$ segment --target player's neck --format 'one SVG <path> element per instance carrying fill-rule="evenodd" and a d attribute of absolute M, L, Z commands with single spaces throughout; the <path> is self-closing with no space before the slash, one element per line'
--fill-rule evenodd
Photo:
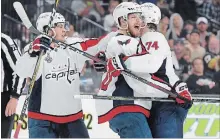
<path fill-rule="evenodd" d="M 125 35 L 128 35 L 126 30 L 124 30 L 120 29 L 119 31 L 118 29 L 118 33 Z"/>

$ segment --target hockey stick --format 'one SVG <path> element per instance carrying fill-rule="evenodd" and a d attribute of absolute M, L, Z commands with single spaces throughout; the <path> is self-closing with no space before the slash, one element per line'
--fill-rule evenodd
<path fill-rule="evenodd" d="M 25 99 L 24 105 L 23 105 L 21 113 L 19 118 L 18 123 L 16 130 L 14 134 L 14 138 L 18 138 L 19 133 L 21 128 L 23 118 L 24 118 L 26 110 L 27 110 L 28 105 L 31 93 L 34 86 L 38 71 L 39 71 L 40 64 L 44 53 L 45 52 L 41 51 L 38 57 L 38 59 L 35 67 L 34 72 L 32 76 L 30 86 L 28 90 L 28 93 Z M 40 34 L 40 32 L 34 28 L 34 27 L 31 23 L 24 9 L 24 8 L 20 2 L 14 2 L 13 4 L 14 8 L 24 24 L 30 31 L 36 34 Z M 51 17 L 52 16 L 54 15 L 56 11 L 55 9 L 57 7 L 58 3 L 59 0 L 55 0 L 55 8 L 53 10 Z M 50 18 L 49 26 L 50 28 L 53 18 L 53 17 Z M 47 32 L 48 34 L 48 29 Z"/>
<path fill-rule="evenodd" d="M 26 110 L 28 106 L 29 98 L 30 100 L 30 95 L 34 86 L 35 81 L 37 76 L 38 70 L 39 72 L 40 62 L 42 58 L 43 54 L 44 53 L 40 53 L 39 57 L 38 57 L 37 61 L 32 78 L 29 89 L 28 90 L 28 94 L 26 96 L 24 104 L 22 108 L 21 113 L 19 118 L 18 123 L 16 130 L 14 134 L 14 138 L 18 138 L 18 135 L 21 128 L 23 118 L 24 118 Z M 34 33 L 39 33 L 37 32 L 36 32 L 34 27 L 32 25 L 26 14 L 22 5 L 20 2 L 14 2 L 13 5 L 17 13 L 27 28 L 31 30 L 30 31 Z"/>
<path fill-rule="evenodd" d="M 141 82 L 146 84 L 159 90 L 169 95 L 174 98 L 178 98 L 185 101 L 186 102 L 191 103 L 193 102 L 181 96 L 174 91 L 176 90 L 171 90 L 171 91 L 167 89 L 153 83 L 148 81 L 147 80 L 137 76 L 129 71 L 127 70 L 123 70 L 125 71 L 121 71 L 121 73 L 128 76 Z M 64 45 L 69 46 L 72 51 L 73 49 L 73 51 L 82 55 L 95 61 L 103 63 L 105 66 L 106 64 L 106 62 L 99 59 L 94 56 L 91 55 L 81 50 L 74 47 L 63 42 L 60 42 L 56 40 L 53 38 L 52 37 L 53 41 L 61 43 Z M 26 22 L 28 23 L 27 26 L 28 28 L 32 28 L 32 30 L 29 31 L 35 30 L 37 29 L 33 29 L 34 28 L 32 24 L 31 26 L 31 23 L 27 21 L 28 18 L 25 18 L 26 20 L 21 20 Z M 171 88 L 173 87 L 167 83 L 165 84 L 167 85 Z M 25 25 L 27 24 L 25 23 L 24 23 Z M 50 37 L 49 35 L 48 37 Z M 72 45 L 74 45 L 73 43 Z"/>
<path fill-rule="evenodd" d="M 35 34 L 39 34 L 42 32 L 40 32 L 36 29 L 35 28 L 30 21 L 24 9 L 24 8 L 20 2 L 15 2 L 14 1 L 13 6 L 19 16 L 23 23 L 26 27 L 28 29 L 33 33 Z"/>
<path fill-rule="evenodd" d="M 93 99 L 110 100 L 118 100 L 127 101 L 134 100 L 147 101 L 151 101 L 168 102 L 175 102 L 175 100 L 168 98 L 151 97 L 134 97 L 118 96 L 102 96 L 94 95 L 83 94 L 79 95 L 74 95 L 74 98 L 77 99 Z M 208 98 L 194 95 L 192 96 L 193 98 L 193 102 L 199 102 L 216 103 L 220 103 L 220 98 L 212 97 Z"/>

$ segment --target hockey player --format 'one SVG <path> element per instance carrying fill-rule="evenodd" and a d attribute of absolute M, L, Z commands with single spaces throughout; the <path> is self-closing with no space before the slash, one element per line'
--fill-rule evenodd
<path fill-rule="evenodd" d="M 72 96 L 76 94 L 80 94 L 79 87 L 80 84 L 79 75 L 84 65 L 85 60 L 88 60 L 83 56 L 70 50 L 69 47 L 63 46 L 62 44 L 52 43 L 50 38 L 44 35 L 40 35 L 33 41 L 28 52 L 24 54 L 18 62 L 16 68 L 17 74 L 25 78 L 32 77 L 34 68 L 36 64 L 38 55 L 39 55 L 40 51 L 45 51 L 45 54 L 42 59 L 39 71 L 32 93 L 30 97 L 28 109 L 28 122 L 29 136 L 32 138 L 54 138 L 58 137 L 69 138 L 89 138 L 88 132 L 82 119 L 83 115 L 81 103 L 81 100 L 75 99 Z M 71 44 L 75 43 L 76 44 L 72 46 L 77 47 L 77 48 L 88 52 L 94 56 L 97 52 L 96 47 L 89 47 L 95 45 L 98 41 L 91 40 L 85 41 L 80 42 L 82 43 L 76 43 L 78 40 L 74 40 L 65 36 L 67 30 L 65 25 L 65 19 L 60 13 L 56 13 L 52 21 L 52 27 L 49 34 L 57 40 Z M 42 13 L 38 18 L 36 23 L 38 31 L 44 32 L 48 24 L 50 19 L 51 13 Z M 46 50 L 49 49 L 56 49 L 56 51 L 52 50 Z"/>
<path fill-rule="evenodd" d="M 124 101 L 102 100 L 96 100 L 96 107 L 98 115 L 98 123 L 100 124 L 105 122 L 109 122 L 110 128 L 122 138 L 151 138 L 152 136 L 146 119 L 150 116 L 149 110 L 151 106 L 151 103 L 146 101 Z M 140 36 L 140 32 L 142 21 L 141 14 L 141 10 L 140 6 L 135 3 L 131 2 L 123 2 L 117 6 L 113 12 L 113 16 L 118 28 L 118 34 L 110 40 L 106 48 L 104 48 L 107 58 L 110 58 L 121 53 L 128 55 L 136 54 L 137 49 L 139 45 L 139 39 L 134 38 Z M 98 95 L 111 96 L 141 96 L 141 94 L 134 92 L 130 86 L 126 82 L 123 76 L 118 71 L 113 69 L 112 65 L 112 61 L 109 61 L 107 71 L 103 74 L 101 86 L 100 90 Z M 105 53 L 99 53 L 98 56 L 100 58 L 104 58 Z M 111 47 L 116 49 L 113 50 L 112 51 Z"/>
<path fill-rule="evenodd" d="M 192 100 L 190 93 L 188 90 L 186 83 L 179 80 L 178 76 L 175 75 L 172 62 L 171 52 L 167 42 L 164 36 L 160 33 L 156 31 L 156 27 L 159 22 L 161 15 L 159 8 L 153 4 L 149 3 L 142 4 L 142 9 L 146 25 L 146 26 L 143 30 L 141 41 L 147 53 L 143 55 L 138 56 L 134 56 L 127 58 L 125 62 L 123 59 L 118 56 L 112 58 L 107 61 L 111 61 L 114 60 L 112 68 L 117 71 L 124 70 L 125 68 L 130 70 L 138 75 L 145 78 L 144 75 L 150 73 L 151 78 L 152 82 L 160 82 L 165 85 L 162 86 L 165 87 L 167 82 L 173 86 L 169 89 L 171 90 L 174 89 L 179 95 L 188 99 L 188 100 Z M 154 138 L 183 138 L 183 123 L 187 114 L 188 110 L 192 105 L 181 100 L 176 98 L 176 103 L 160 102 L 153 102 L 152 104 L 151 115 L 149 121 L 151 127 L 151 131 Z M 140 88 L 138 92 L 142 94 L 145 92 L 147 95 L 152 93 L 153 90 L 143 84 L 133 80 L 125 79 L 131 87 L 132 84 Z M 149 79 L 149 77 L 146 78 Z"/>

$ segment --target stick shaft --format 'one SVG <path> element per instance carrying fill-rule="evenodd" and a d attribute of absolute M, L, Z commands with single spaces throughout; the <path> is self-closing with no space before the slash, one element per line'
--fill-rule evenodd
<path fill-rule="evenodd" d="M 133 97 L 117 96 L 102 96 L 94 95 L 83 94 L 79 95 L 74 95 L 74 98 L 77 99 L 93 99 L 110 100 L 125 100 L 123 101 L 134 100 L 149 101 L 153 101 L 168 102 L 176 102 L 172 99 L 168 98 L 150 97 Z M 196 102 L 203 102 L 216 103 L 220 103 L 220 98 L 215 98 L 211 97 L 209 98 L 203 97 L 193 96 L 193 101 Z"/>

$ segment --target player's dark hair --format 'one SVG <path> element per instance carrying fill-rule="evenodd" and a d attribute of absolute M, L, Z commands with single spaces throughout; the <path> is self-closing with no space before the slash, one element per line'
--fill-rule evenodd
<path fill-rule="evenodd" d="M 156 32 L 157 28 L 157 25 L 152 23 L 147 23 L 148 28 L 151 30 L 155 30 Z"/>
<path fill-rule="evenodd" d="M 47 33 L 46 32 L 46 31 L 49 26 L 48 25 L 44 25 L 46 26 L 43 26 L 43 32 Z"/>

